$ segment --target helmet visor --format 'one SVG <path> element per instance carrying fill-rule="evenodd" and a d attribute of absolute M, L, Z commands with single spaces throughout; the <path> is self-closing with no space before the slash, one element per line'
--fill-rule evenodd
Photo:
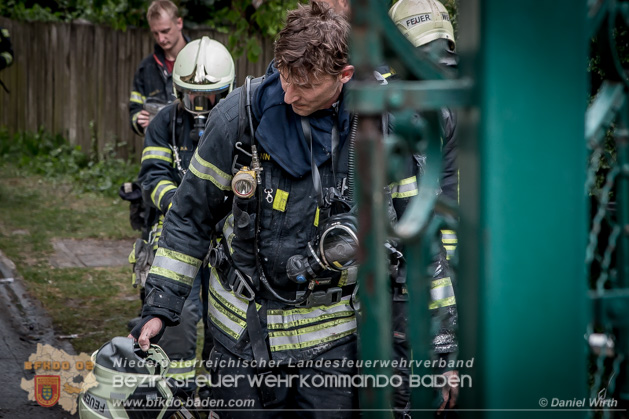
<path fill-rule="evenodd" d="M 222 89 L 211 91 L 203 90 L 205 91 L 188 92 L 184 92 L 181 99 L 186 110 L 194 114 L 208 114 L 214 106 L 218 103 L 218 101 L 227 95 L 228 91 L 227 87 Z"/>

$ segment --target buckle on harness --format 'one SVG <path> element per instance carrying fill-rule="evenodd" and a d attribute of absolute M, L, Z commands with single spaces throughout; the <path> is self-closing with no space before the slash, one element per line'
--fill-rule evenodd
<path fill-rule="evenodd" d="M 242 273 L 238 270 L 234 268 L 235 274 L 234 282 L 231 287 L 233 292 L 237 295 L 249 301 L 253 301 L 255 297 L 255 293 Z M 244 292 L 242 291 L 246 291 L 246 295 Z"/>
<path fill-rule="evenodd" d="M 314 291 L 310 294 L 306 301 L 296 306 L 296 307 L 307 308 L 314 306 L 321 305 L 329 306 L 336 303 L 340 302 L 342 297 L 342 289 L 339 287 L 331 287 L 325 290 Z M 297 291 L 296 296 L 297 299 L 304 295 L 306 291 Z"/>

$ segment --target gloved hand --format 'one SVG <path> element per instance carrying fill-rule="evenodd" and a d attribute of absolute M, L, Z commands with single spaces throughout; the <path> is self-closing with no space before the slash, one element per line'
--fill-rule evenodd
<path fill-rule="evenodd" d="M 144 240 L 138 238 L 134 244 L 131 254 L 129 256 L 129 262 L 133 264 L 133 269 L 135 276 L 135 280 L 134 287 L 141 286 L 139 287 L 144 287 L 151 267 L 153 263 L 155 252 L 152 245 Z"/>

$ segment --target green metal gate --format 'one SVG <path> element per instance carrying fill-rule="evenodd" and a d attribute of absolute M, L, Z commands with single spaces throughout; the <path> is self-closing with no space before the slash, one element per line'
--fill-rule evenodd
<path fill-rule="evenodd" d="M 386 261 L 378 257 L 385 237 L 391 233 L 404 240 L 409 251 L 410 335 L 415 359 L 430 359 L 429 333 L 427 252 L 439 228 L 458 221 L 459 253 L 457 301 L 459 308 L 460 360 L 471 361 L 458 371 L 471 377 L 471 386 L 461 389 L 459 404 L 463 417 L 529 417 L 536 416 L 590 417 L 618 415 L 629 395 L 625 357 L 629 348 L 629 262 L 628 117 L 626 100 L 629 84 L 613 41 L 617 18 L 629 22 L 629 2 L 609 0 L 459 0 L 457 46 L 462 63 L 459 77 L 441 70 L 407 43 L 388 18 L 386 4 L 377 0 L 352 1 L 352 57 L 358 80 L 352 87 L 354 105 L 361 117 L 357 144 L 361 241 L 365 258 L 359 272 L 363 316 L 361 326 L 361 355 L 364 360 L 391 359 L 390 310 Z M 393 170 L 398 156 L 421 150 L 428 155 L 429 169 L 420 184 L 420 194 L 393 233 L 387 225 L 383 205 L 377 197 Z M 460 208 L 456 217 L 431 193 L 439 179 L 439 138 L 435 119 L 429 115 L 443 106 L 458 108 L 459 124 Z M 590 105 L 587 72 L 589 39 L 597 32 L 614 71 Z M 367 417 L 389 417 L 389 389 L 375 386 L 362 392 Z M 367 81 L 373 69 L 384 62 L 391 64 L 406 81 L 382 87 Z M 403 131 L 395 138 L 383 139 L 378 130 L 378 117 L 384 111 L 394 112 Z M 428 388 L 413 388 L 413 409 L 431 409 L 434 394 Z M 605 137 L 613 125 L 617 156 L 605 156 Z M 415 109 L 429 116 L 418 126 L 409 115 Z M 607 183 L 597 190 L 596 186 L 602 169 L 607 175 Z M 363 370 L 367 374 L 390 373 L 384 367 Z M 443 209 L 444 216 L 431 217 L 434 208 Z M 611 163 L 610 169 L 601 168 L 601 161 Z M 602 40 L 601 34 L 612 35 L 612 40 Z M 591 401 L 608 403 L 591 407 Z"/>

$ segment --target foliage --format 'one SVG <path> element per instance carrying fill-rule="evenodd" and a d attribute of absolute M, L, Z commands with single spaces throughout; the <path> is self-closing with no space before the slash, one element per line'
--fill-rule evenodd
<path fill-rule="evenodd" d="M 282 27 L 287 11 L 296 7 L 299 0 L 266 0 L 262 2 L 258 0 L 236 0 L 232 1 L 218 0 L 174 0 L 179 6 L 186 27 L 205 27 L 230 34 L 228 47 L 236 58 L 244 53 L 250 61 L 256 62 L 262 52 L 260 41 L 261 37 L 274 37 Z M 68 22 L 81 19 L 98 24 L 103 24 L 117 30 L 124 30 L 129 26 L 149 28 L 144 15 L 151 0 L 58 0 L 54 2 L 38 2 L 34 0 L 7 0 L 0 3 L 0 15 L 19 21 L 61 21 Z M 259 7 L 254 7 L 254 3 Z"/>
<path fill-rule="evenodd" d="M 198 10 L 193 14 L 188 14 L 185 21 L 193 25 L 200 24 L 224 33 L 229 33 L 228 48 L 234 56 L 238 57 L 245 53 L 249 61 L 256 62 L 262 52 L 260 37 L 272 38 L 279 32 L 283 25 L 287 11 L 296 8 L 299 0 L 266 0 L 262 2 L 247 0 L 236 0 L 229 2 L 218 2 L 211 0 L 200 0 L 187 2 L 183 0 L 182 4 L 188 12 L 192 10 Z M 301 0 L 302 4 L 307 0 Z M 254 7 L 254 3 L 259 7 Z"/>
<path fill-rule="evenodd" d="M 5 128 L 0 128 L 0 162 L 12 162 L 23 172 L 57 179 L 68 178 L 75 181 L 74 189 L 78 192 L 102 192 L 109 196 L 116 196 L 119 185 L 136 177 L 140 167 L 131 161 L 126 161 L 116 157 L 116 151 L 114 146 L 108 145 L 102 153 L 84 153 L 79 146 L 73 146 L 62 136 L 48 133 L 42 128 L 36 133 L 23 132 L 10 136 Z"/>

